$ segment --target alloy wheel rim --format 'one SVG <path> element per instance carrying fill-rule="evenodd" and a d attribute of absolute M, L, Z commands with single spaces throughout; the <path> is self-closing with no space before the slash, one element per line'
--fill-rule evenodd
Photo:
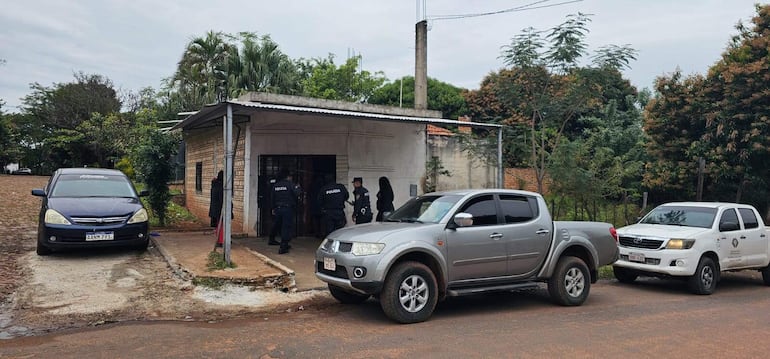
<path fill-rule="evenodd" d="M 430 293 L 429 294 L 429 289 L 425 279 L 417 275 L 411 275 L 404 279 L 401 283 L 399 290 L 399 301 L 403 309 L 411 313 L 415 313 L 420 311 L 427 305 Z"/>
<path fill-rule="evenodd" d="M 706 288 L 710 288 L 713 282 L 713 272 L 710 266 L 704 266 L 701 273 L 701 277 L 702 283 Z"/>
<path fill-rule="evenodd" d="M 575 267 L 571 267 L 567 272 L 565 276 L 565 287 L 568 294 L 572 297 L 579 297 L 583 293 L 585 286 L 585 277 L 582 271 Z"/>

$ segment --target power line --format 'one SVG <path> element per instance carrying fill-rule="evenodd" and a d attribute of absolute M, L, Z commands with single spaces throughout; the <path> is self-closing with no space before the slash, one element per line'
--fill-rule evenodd
<path fill-rule="evenodd" d="M 517 12 L 558 6 L 573 3 L 581 2 L 584 0 L 577 0 L 563 1 L 558 3 L 535 6 L 536 5 L 545 3 L 552 0 L 540 0 L 527 4 L 512 8 L 489 12 L 469 14 L 447 15 L 439 15 L 426 17 L 429 20 L 451 20 L 469 18 L 493 15 L 512 12 Z"/>

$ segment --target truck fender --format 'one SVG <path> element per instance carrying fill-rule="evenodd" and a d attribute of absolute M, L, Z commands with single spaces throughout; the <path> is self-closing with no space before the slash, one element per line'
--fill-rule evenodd
<path fill-rule="evenodd" d="M 376 268 L 376 276 L 384 281 L 392 266 L 401 258 L 412 253 L 424 254 L 429 256 L 437 263 L 437 268 L 428 265 L 433 270 L 438 272 L 434 273 L 439 286 L 439 290 L 443 292 L 447 282 L 446 274 L 446 262 L 443 255 L 434 247 L 430 246 L 423 242 L 417 241 L 411 241 L 409 242 L 400 244 L 398 247 L 388 252 L 379 262 Z"/>
<path fill-rule="evenodd" d="M 561 240 L 554 246 L 552 246 L 552 250 L 547 260 L 544 264 L 538 276 L 540 279 L 547 279 L 551 277 L 559 260 L 569 248 L 577 247 L 587 253 L 589 257 L 586 264 L 593 273 L 597 270 L 598 265 L 597 261 L 598 255 L 590 241 L 581 236 L 571 235 L 568 240 Z M 597 278 L 591 278 L 593 282 Z"/>

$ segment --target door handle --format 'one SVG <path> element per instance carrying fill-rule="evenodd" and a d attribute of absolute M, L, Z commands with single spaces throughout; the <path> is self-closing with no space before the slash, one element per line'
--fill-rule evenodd
<path fill-rule="evenodd" d="M 494 233 L 489 235 L 489 238 L 497 240 L 503 237 L 503 234 L 499 233 Z"/>
<path fill-rule="evenodd" d="M 551 232 L 547 229 L 541 229 L 535 232 L 538 236 L 539 235 L 549 234 Z"/>
<path fill-rule="evenodd" d="M 764 238 L 767 236 L 765 234 L 761 234 L 760 237 L 760 238 Z"/>
<path fill-rule="evenodd" d="M 740 236 L 740 239 L 746 239 L 746 237 L 744 236 Z"/>

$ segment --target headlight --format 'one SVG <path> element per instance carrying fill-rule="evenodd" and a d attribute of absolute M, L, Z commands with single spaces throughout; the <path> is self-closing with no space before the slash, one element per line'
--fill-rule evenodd
<path fill-rule="evenodd" d="M 692 239 L 679 239 L 673 238 L 668 241 L 668 242 L 666 246 L 666 249 L 688 249 L 692 248 L 696 240 Z"/>
<path fill-rule="evenodd" d="M 379 254 L 384 248 L 386 244 L 380 243 L 371 243 L 353 242 L 352 244 L 351 253 L 357 256 L 362 256 Z"/>
<path fill-rule="evenodd" d="M 147 211 L 143 208 L 138 211 L 129 219 L 127 223 L 130 224 L 136 223 L 147 222 L 148 220 L 148 215 Z"/>
<path fill-rule="evenodd" d="M 45 211 L 44 222 L 47 224 L 70 225 L 71 224 L 63 215 L 53 209 L 49 209 Z"/>

